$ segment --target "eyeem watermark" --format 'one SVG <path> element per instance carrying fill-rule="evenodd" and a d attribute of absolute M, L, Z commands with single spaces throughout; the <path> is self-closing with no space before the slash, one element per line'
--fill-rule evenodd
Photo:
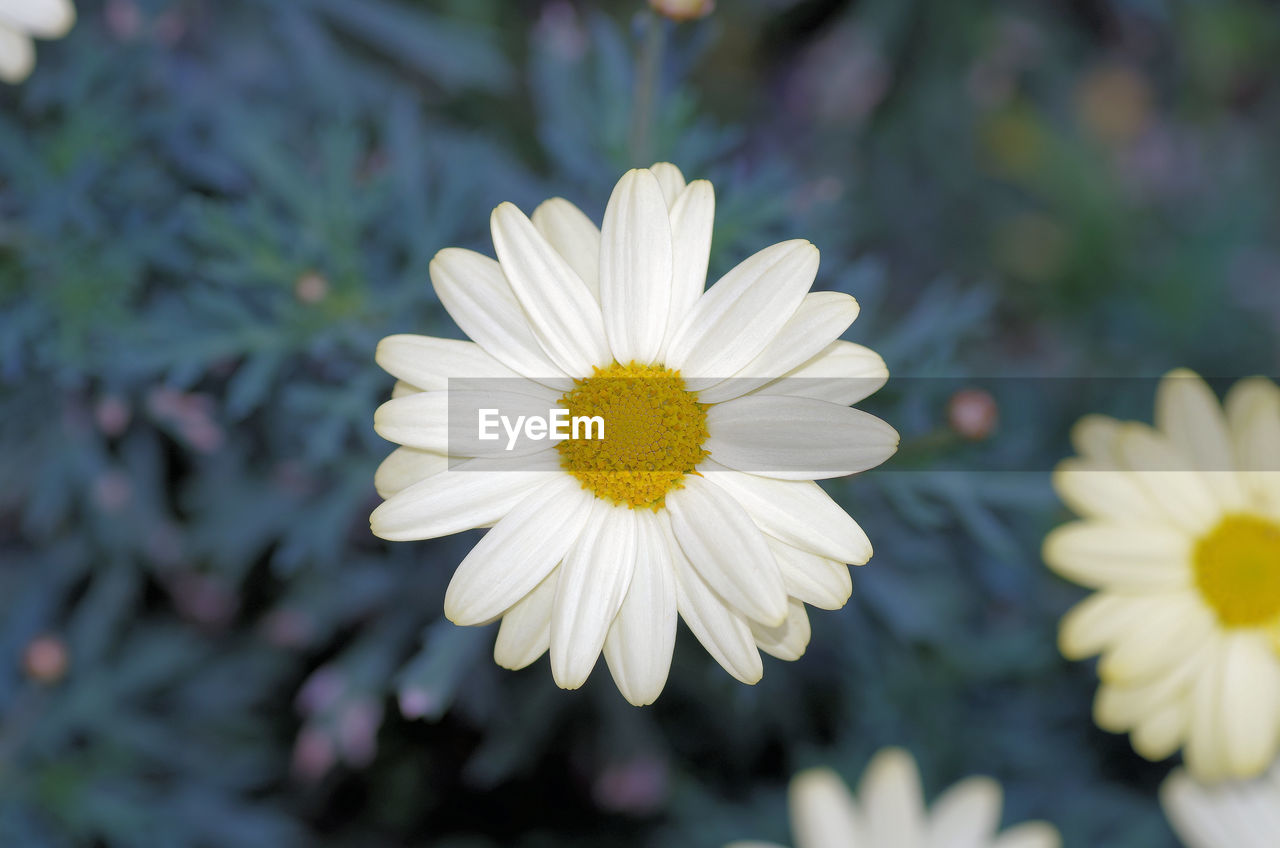
<path fill-rule="evenodd" d="M 506 450 L 511 451 L 522 436 L 532 441 L 577 439 L 604 439 L 605 435 L 603 416 L 570 416 L 568 410 L 561 408 L 550 409 L 547 416 L 519 415 L 514 418 L 500 414 L 500 410 L 495 408 L 483 408 L 478 410 L 478 425 L 477 438 L 481 441 L 497 441 L 504 432 L 507 438 Z"/>

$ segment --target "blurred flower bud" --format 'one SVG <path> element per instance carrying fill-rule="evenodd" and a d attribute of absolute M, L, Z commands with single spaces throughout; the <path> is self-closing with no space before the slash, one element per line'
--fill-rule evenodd
<path fill-rule="evenodd" d="M 105 9 L 104 17 L 107 28 L 113 36 L 122 41 L 126 41 L 135 37 L 141 29 L 142 23 L 141 12 L 135 0 L 109 0 Z"/>
<path fill-rule="evenodd" d="M 998 405 L 990 393 L 984 390 L 971 388 L 958 391 L 951 397 L 948 406 L 948 422 L 951 429 L 963 438 L 973 441 L 984 440 L 992 434 L 998 423 Z"/>
<path fill-rule="evenodd" d="M 442 706 L 440 698 L 429 690 L 419 687 L 410 686 L 400 690 L 398 697 L 400 710 L 403 717 L 409 720 L 417 720 L 440 712 Z"/>
<path fill-rule="evenodd" d="M 1151 112 L 1151 91 L 1147 80 L 1134 69 L 1121 66 L 1111 66 L 1092 70 L 1078 84 L 1075 97 L 1077 117 L 1081 124 L 1103 143 L 1115 146 L 1125 146 L 1135 141 L 1147 127 Z"/>
<path fill-rule="evenodd" d="M 692 21 L 708 16 L 713 12 L 715 5 L 714 0 L 649 0 L 650 7 L 656 12 L 673 20 L 680 21 Z"/>
<path fill-rule="evenodd" d="M 189 619 L 198 624 L 214 628 L 225 626 L 239 609 L 240 601 L 235 592 L 221 581 L 203 574 L 184 573 L 176 576 L 170 584 L 170 591 L 176 608 Z"/>
<path fill-rule="evenodd" d="M 332 740 L 326 732 L 312 724 L 302 728 L 296 739 L 292 756 L 292 771 L 297 778 L 309 782 L 318 781 L 326 775 L 336 762 L 336 751 Z"/>
<path fill-rule="evenodd" d="M 61 638 L 51 635 L 43 635 L 32 640 L 26 647 L 23 657 L 23 668 L 28 677 L 43 684 L 58 683 L 65 675 L 69 665 L 69 656 L 66 644 Z"/>
<path fill-rule="evenodd" d="M 667 792 L 669 775 L 666 763 L 657 757 L 642 756 L 626 762 L 608 766 L 598 775 L 593 785 L 593 796 L 598 806 L 605 810 L 642 815 L 651 813 L 660 806 Z"/>
<path fill-rule="evenodd" d="M 297 707 L 303 714 L 310 715 L 326 711 L 335 706 L 348 687 L 344 673 L 332 666 L 323 666 L 315 671 L 304 683 L 297 697 Z"/>
<path fill-rule="evenodd" d="M 329 292 L 329 283 L 324 276 L 314 271 L 309 271 L 298 277 L 294 287 L 295 295 L 298 301 L 305 304 L 314 304 L 323 300 Z"/>
<path fill-rule="evenodd" d="M 308 646 L 314 636 L 314 629 L 311 619 L 300 611 L 287 608 L 279 608 L 269 613 L 263 620 L 261 632 L 268 642 L 277 647 L 288 649 L 299 649 Z"/>
<path fill-rule="evenodd" d="M 376 736 L 382 721 L 382 706 L 371 698 L 363 697 L 350 702 L 341 712 L 338 719 L 338 740 L 343 759 L 350 765 L 357 768 L 368 766 L 373 760 L 377 752 Z"/>
<path fill-rule="evenodd" d="M 120 397 L 113 395 L 106 395 L 97 402 L 94 408 L 94 417 L 99 430 L 105 435 L 112 438 L 122 435 L 128 428 L 132 415 L 132 411 L 129 405 Z"/>
<path fill-rule="evenodd" d="M 92 497 L 95 504 L 105 513 L 111 514 L 120 512 L 130 502 L 132 495 L 132 484 L 127 474 L 117 469 L 112 469 L 99 474 L 94 480 L 92 486 Z"/>

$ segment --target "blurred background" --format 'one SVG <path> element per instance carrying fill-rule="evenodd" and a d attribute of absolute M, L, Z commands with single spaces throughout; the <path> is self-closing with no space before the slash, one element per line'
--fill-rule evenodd
<path fill-rule="evenodd" d="M 784 785 L 797 768 L 827 763 L 853 781 L 876 748 L 899 743 L 919 759 L 928 797 L 969 773 L 1004 781 L 1007 824 L 1034 817 L 1057 823 L 1069 848 L 1175 845 L 1154 796 L 1171 763 L 1149 764 L 1090 720 L 1095 671 L 1057 655 L 1056 620 L 1084 592 L 1047 574 L 1038 552 L 1045 530 L 1065 518 L 1044 472 L 1070 451 L 1066 431 L 1093 410 L 1150 420 L 1151 381 L 1102 381 L 1093 393 L 986 390 L 990 378 L 1153 377 L 1181 364 L 1219 378 L 1280 371 L 1280 9 L 1262 0 L 727 0 L 697 23 L 657 22 L 640 0 L 78 0 L 79 21 L 65 40 L 40 43 L 33 76 L 0 92 L 0 845 L 18 848 L 288 848 L 292 846 L 643 846 L 713 848 L 735 838 L 788 840 Z M 903 450 L 883 469 L 828 486 L 877 545 L 844 611 L 813 613 L 813 643 L 798 663 L 766 659 L 764 681 L 750 688 L 731 680 L 682 627 L 668 689 L 653 708 L 628 707 L 601 666 L 577 693 L 555 689 L 545 660 L 514 674 L 492 664 L 493 628 L 458 629 L 441 618 L 442 590 L 476 534 L 424 543 L 383 544 L 368 532 L 374 467 L 393 448 L 372 433 L 372 412 L 393 384 L 372 362 L 376 340 L 393 332 L 459 335 L 430 289 L 426 264 L 442 246 L 489 250 L 488 211 L 565 195 L 598 220 L 617 176 L 662 158 L 716 184 L 718 207 L 712 276 L 773 241 L 805 236 L 823 250 L 819 286 L 854 293 L 864 308 L 849 337 L 882 352 L 894 377 L 867 406 L 903 431 Z M 635 101 L 649 67 L 656 95 Z"/>

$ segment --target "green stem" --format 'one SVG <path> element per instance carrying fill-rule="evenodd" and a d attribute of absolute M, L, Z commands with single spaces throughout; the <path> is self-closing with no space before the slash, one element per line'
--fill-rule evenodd
<path fill-rule="evenodd" d="M 650 13 L 645 16 L 645 34 L 637 65 L 633 103 L 629 150 L 633 166 L 646 167 L 653 162 L 652 131 L 658 96 L 665 32 L 663 21 L 656 15 Z"/>

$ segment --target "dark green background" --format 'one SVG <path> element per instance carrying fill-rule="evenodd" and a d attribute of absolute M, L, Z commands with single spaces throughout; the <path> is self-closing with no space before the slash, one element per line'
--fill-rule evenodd
<path fill-rule="evenodd" d="M 1090 394 L 1024 392 L 1002 404 L 996 433 L 970 444 L 948 428 L 947 401 L 956 385 L 992 377 L 1153 377 L 1183 364 L 1218 378 L 1279 371 L 1280 10 L 1264 1 L 725 0 L 706 22 L 669 28 L 649 146 L 630 136 L 634 58 L 645 30 L 641 4 L 491 0 L 85 0 L 68 39 L 42 44 L 32 79 L 0 94 L 0 846 L 283 848 L 290 846 L 717 846 L 732 838 L 787 839 L 784 782 L 801 766 L 830 763 L 852 781 L 879 746 L 901 743 L 918 756 L 929 797 L 966 774 L 990 773 L 1006 785 L 1006 824 L 1037 816 L 1059 824 L 1069 848 L 1172 845 L 1154 790 L 1173 763 L 1149 764 L 1090 722 L 1093 670 L 1057 656 L 1056 620 L 1083 592 L 1048 575 L 1037 552 L 1046 529 L 1065 518 L 1043 471 L 1069 452 L 1066 431 L 1086 411 L 1150 418 L 1151 382 L 1104 381 Z M 846 610 L 813 613 L 814 642 L 799 663 L 769 661 L 759 686 L 736 684 L 682 630 L 669 686 L 654 708 L 626 706 L 601 665 L 581 692 L 555 690 L 545 661 L 516 674 L 491 664 L 492 629 L 458 629 L 440 619 L 443 586 L 475 537 L 386 545 L 368 534 L 373 469 L 391 447 L 371 432 L 372 412 L 392 383 L 371 361 L 377 339 L 392 332 L 456 333 L 426 282 L 430 256 L 449 244 L 488 250 L 487 215 L 496 203 L 566 195 L 597 219 L 619 174 L 665 158 L 718 188 L 713 275 L 773 241 L 805 236 L 823 250 L 819 286 L 855 293 L 864 308 L 849 337 L 883 353 L 895 378 L 870 406 L 904 433 L 903 451 L 882 470 L 829 486 L 877 545 Z M 66 645 L 67 668 L 39 680 L 24 657 L 42 635 Z"/>

